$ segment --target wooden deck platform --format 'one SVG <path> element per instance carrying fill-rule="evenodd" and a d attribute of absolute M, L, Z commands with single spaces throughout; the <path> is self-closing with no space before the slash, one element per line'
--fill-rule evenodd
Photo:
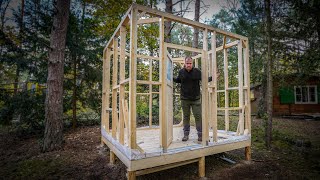
<path fill-rule="evenodd" d="M 141 150 L 128 148 L 127 142 L 123 145 L 106 133 L 105 129 L 102 128 L 102 140 L 119 159 L 128 167 L 128 171 L 137 171 L 154 167 L 168 165 L 180 162 L 192 161 L 206 156 L 236 149 L 248 147 L 251 143 L 251 139 L 250 135 L 243 135 L 237 136 L 235 132 L 226 132 L 223 130 L 218 130 L 218 142 L 213 142 L 212 133 L 209 131 L 210 141 L 207 146 L 202 146 L 201 142 L 197 142 L 197 133 L 195 127 L 191 126 L 189 141 L 183 142 L 181 140 L 183 136 L 183 131 L 182 127 L 173 127 L 173 140 L 168 149 L 165 153 L 160 146 L 159 128 L 143 128 L 137 129 L 137 143 Z"/>

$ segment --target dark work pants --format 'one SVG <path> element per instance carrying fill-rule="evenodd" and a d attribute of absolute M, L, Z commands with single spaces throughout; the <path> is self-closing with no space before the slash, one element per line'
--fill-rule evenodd
<path fill-rule="evenodd" d="M 184 127 L 183 129 L 184 131 L 184 135 L 188 136 L 190 132 L 190 119 L 191 109 L 192 107 L 193 116 L 194 114 L 196 124 L 196 128 L 198 132 L 198 137 L 202 137 L 202 118 L 201 101 L 200 99 L 198 100 L 181 100 L 181 102 L 183 113 L 183 123 Z"/>

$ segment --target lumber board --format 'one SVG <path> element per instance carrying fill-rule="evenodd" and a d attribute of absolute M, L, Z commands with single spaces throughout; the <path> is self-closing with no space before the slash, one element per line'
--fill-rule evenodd
<path fill-rule="evenodd" d="M 147 24 L 159 22 L 159 18 L 157 17 L 155 17 L 153 18 L 139 19 L 137 22 L 138 25 L 145 24 Z"/>
<path fill-rule="evenodd" d="M 212 92 L 213 90 L 212 96 L 213 100 L 212 104 L 213 112 L 211 119 L 212 119 L 212 123 L 213 127 L 212 126 L 213 132 L 213 141 L 216 142 L 217 142 L 218 138 L 217 131 L 217 125 L 218 127 L 217 120 L 217 89 L 214 87 L 217 87 L 217 78 L 216 76 L 218 72 L 217 67 L 217 63 L 216 50 L 216 31 L 212 32 L 212 39 L 211 37 L 212 43 L 211 41 L 212 49 L 212 55 L 211 53 L 212 59 L 213 79 L 213 87 Z"/>
<path fill-rule="evenodd" d="M 198 170 L 199 168 L 198 172 L 199 170 L 198 174 L 200 178 L 205 177 L 205 157 L 201 157 L 199 160 L 198 165 Z"/>
<path fill-rule="evenodd" d="M 145 11 L 147 15 L 148 14 L 153 15 L 160 16 L 164 17 L 167 20 L 169 20 L 177 22 L 204 30 L 204 29 L 208 29 L 211 32 L 215 31 L 220 34 L 222 34 L 228 36 L 232 38 L 239 39 L 247 40 L 248 38 L 237 34 L 222 30 L 202 23 L 198 22 L 185 18 L 181 17 L 168 13 L 164 12 L 144 6 L 138 4 L 134 4 L 132 8 L 136 8 L 140 11 Z"/>
<path fill-rule="evenodd" d="M 211 148 L 202 148 L 194 150 L 180 152 L 171 154 L 169 153 L 160 155 L 162 156 L 157 156 L 131 161 L 131 166 L 127 168 L 131 170 L 135 170 L 144 169 L 157 166 L 179 162 L 197 158 L 210 155 L 228 151 L 243 148 L 249 146 L 251 142 L 250 140 L 245 140 L 247 141 L 241 141 L 228 144 L 218 145 Z"/>
<path fill-rule="evenodd" d="M 149 84 L 149 128 L 153 127 L 152 126 L 152 106 L 153 102 L 151 101 L 153 101 L 152 92 L 152 84 Z M 149 60 L 149 81 L 152 81 L 152 72 L 153 74 L 152 67 L 153 67 L 152 64 L 152 60 L 153 59 Z"/>
<path fill-rule="evenodd" d="M 136 148 L 136 91 L 137 71 L 137 20 L 137 13 L 138 15 L 137 9 L 132 9 L 131 14 L 130 25 L 131 23 L 130 30 L 130 68 L 129 79 L 130 77 L 129 86 L 129 104 L 130 102 L 129 109 L 129 133 L 128 137 L 129 141 L 129 146 L 132 150 Z"/>
<path fill-rule="evenodd" d="M 223 53 L 224 55 L 224 82 L 225 88 L 224 86 L 225 100 L 225 131 L 228 131 L 229 129 L 229 109 L 228 111 L 229 105 L 229 94 L 228 90 L 227 90 L 229 86 L 228 83 L 229 85 L 228 76 L 228 56 L 227 49 L 224 49 Z"/>
<path fill-rule="evenodd" d="M 243 78 L 243 52 L 242 43 L 240 40 L 238 43 L 238 71 L 239 93 L 239 108 L 240 106 L 241 110 L 239 110 L 239 121 L 240 125 L 239 126 L 240 134 L 242 135 L 244 132 L 244 112 L 243 108 L 244 104 L 243 97 Z"/>
<path fill-rule="evenodd" d="M 137 54 L 137 58 L 147 59 L 158 60 L 159 60 L 159 57 L 149 56 L 141 54 Z"/>
<path fill-rule="evenodd" d="M 179 45 L 171 43 L 164 43 L 165 46 L 169 48 L 184 50 L 193 52 L 202 53 L 203 50 L 201 49 L 189 47 L 187 46 Z"/>
<path fill-rule="evenodd" d="M 197 162 L 199 162 L 199 159 L 197 158 L 198 159 L 194 159 L 180 162 L 164 165 L 151 168 L 141 170 L 137 171 L 136 172 L 136 176 L 139 176 L 152 173 L 165 170 L 168 169 L 169 169 L 185 165 Z"/>
<path fill-rule="evenodd" d="M 120 31 L 120 76 L 120 81 L 119 86 L 120 84 L 119 95 L 119 103 L 123 102 L 125 98 L 125 86 L 123 82 L 121 85 L 121 82 L 125 81 L 125 60 L 126 56 L 125 52 L 126 44 L 126 28 L 123 26 L 121 26 Z M 123 106 L 119 105 L 119 111 L 123 113 L 120 113 L 119 116 L 119 131 L 120 129 L 119 142 L 122 144 L 124 144 L 124 115 L 123 110 L 124 112 Z"/>
<path fill-rule="evenodd" d="M 116 135 L 118 126 L 118 121 L 117 104 L 117 89 L 113 88 L 116 86 L 117 86 L 118 68 L 118 51 L 114 51 L 113 58 L 113 72 L 112 87 L 113 85 L 112 92 L 112 135 L 115 139 Z M 118 48 L 118 38 L 116 37 L 114 37 L 113 44 L 113 48 L 114 50 Z"/>
<path fill-rule="evenodd" d="M 161 17 L 159 21 L 159 47 L 160 45 L 159 49 L 160 69 L 160 83 L 161 81 L 160 90 L 159 109 L 160 113 L 159 114 L 160 134 L 160 140 L 161 144 L 160 145 L 163 149 L 164 152 L 168 148 L 167 141 L 167 131 L 166 126 L 167 128 L 166 117 L 166 110 L 165 112 L 166 106 L 166 79 L 166 63 L 165 59 L 166 45 L 164 42 L 164 17 Z"/>
<path fill-rule="evenodd" d="M 137 83 L 140 84 L 153 85 L 161 85 L 161 82 L 156 81 L 152 81 L 148 80 L 150 81 L 141 80 L 137 80 Z"/>
<path fill-rule="evenodd" d="M 206 28 L 203 34 L 203 48 L 202 55 L 201 68 L 202 94 L 201 92 L 202 98 L 202 141 L 202 145 L 205 146 L 207 145 L 209 139 L 209 135 L 208 118 L 209 117 L 208 110 L 208 58 L 207 54 L 208 48 L 208 41 L 207 34 L 208 36 L 208 31 Z"/>

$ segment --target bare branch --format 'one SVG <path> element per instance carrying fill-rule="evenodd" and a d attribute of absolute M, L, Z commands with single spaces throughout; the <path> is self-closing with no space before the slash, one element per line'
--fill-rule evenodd
<path fill-rule="evenodd" d="M 1 15 L 0 13 L 1 25 L 1 30 L 3 30 L 4 26 L 4 25 L 6 21 L 5 15 L 11 0 L 3 1 L 1 0 L 0 7 L 1 9 L 0 10 Z M 3 4 L 4 4 L 4 8 L 3 9 L 1 8 Z M 5 4 L 6 3 L 8 4 Z"/>
<path fill-rule="evenodd" d="M 172 7 L 178 4 L 179 3 L 181 3 L 185 1 L 186 0 L 180 0 L 172 4 Z"/>

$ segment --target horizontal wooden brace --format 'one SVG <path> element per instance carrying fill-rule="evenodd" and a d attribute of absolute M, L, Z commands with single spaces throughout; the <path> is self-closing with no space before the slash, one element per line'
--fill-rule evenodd
<path fill-rule="evenodd" d="M 147 92 L 149 93 L 135 93 L 138 95 L 149 95 L 151 93 Z M 153 94 L 159 94 L 159 92 L 150 92 Z M 125 93 L 129 93 L 129 91 L 125 91 Z"/>
<path fill-rule="evenodd" d="M 170 43 L 164 43 L 166 47 L 171 48 L 183 50 L 194 52 L 202 53 L 203 49 L 194 48 L 181 45 L 174 44 Z"/>
<path fill-rule="evenodd" d="M 149 84 L 154 85 L 161 85 L 161 82 L 153 81 L 137 80 L 138 85 L 139 84 L 142 84 L 151 85 Z"/>
<path fill-rule="evenodd" d="M 137 54 L 137 58 L 150 59 L 155 60 L 159 60 L 159 57 L 147 56 L 148 55 Z"/>
<path fill-rule="evenodd" d="M 125 52 L 126 57 L 127 56 L 129 56 L 131 55 L 127 52 Z M 110 50 L 110 55 L 114 54 L 114 53 L 113 49 L 111 52 Z M 119 56 L 120 53 L 120 48 L 118 48 L 119 55 L 118 53 Z"/>
<path fill-rule="evenodd" d="M 157 22 L 158 23 L 160 18 L 156 17 L 154 18 L 139 19 L 137 22 L 137 24 L 143 24 L 156 23 Z"/>
<path fill-rule="evenodd" d="M 226 108 L 217 108 L 217 110 L 242 110 L 245 108 L 241 107 L 230 107 Z"/>
<path fill-rule="evenodd" d="M 117 86 L 113 86 L 112 89 L 114 90 L 119 88 L 121 86 L 119 85 L 115 85 Z"/>
<path fill-rule="evenodd" d="M 164 170 L 173 168 L 189 164 L 200 161 L 198 157 L 197 159 L 195 159 L 179 162 L 174 163 L 160 166 L 155 167 L 141 170 L 137 171 L 136 172 L 136 176 L 139 176 L 152 173 Z"/>
<path fill-rule="evenodd" d="M 234 41 L 230 43 L 229 43 L 224 46 L 219 46 L 221 47 L 216 48 L 216 52 L 221 51 L 221 50 L 230 48 L 238 44 L 238 41 Z"/>
<path fill-rule="evenodd" d="M 120 85 L 126 84 L 129 83 L 130 79 L 131 78 L 127 78 L 127 79 L 120 81 Z"/>

